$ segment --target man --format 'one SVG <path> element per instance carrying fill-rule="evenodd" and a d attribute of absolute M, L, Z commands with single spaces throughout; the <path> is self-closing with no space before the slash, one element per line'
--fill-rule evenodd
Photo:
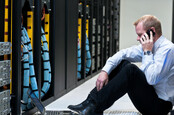
<path fill-rule="evenodd" d="M 174 47 L 173 43 L 166 39 L 162 34 L 161 24 L 159 20 L 154 16 L 148 15 L 143 16 L 134 23 L 136 32 L 138 36 L 136 40 L 140 42 L 140 45 L 131 47 L 120 51 L 108 59 L 106 63 L 98 77 L 96 83 L 96 87 L 91 91 L 86 100 L 81 103 L 82 104 L 68 106 L 68 108 L 78 112 L 83 115 L 98 115 L 103 114 L 103 111 L 110 107 L 113 103 L 125 94 L 128 93 L 129 96 L 132 102 L 139 112 L 145 115 L 166 115 L 171 110 L 174 103 Z M 142 62 L 140 69 L 135 65 L 129 62 Z M 150 29 L 150 37 L 146 32 Z"/>

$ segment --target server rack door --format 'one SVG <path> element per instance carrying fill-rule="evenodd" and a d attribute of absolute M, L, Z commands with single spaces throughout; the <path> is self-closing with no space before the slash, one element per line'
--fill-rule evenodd
<path fill-rule="evenodd" d="M 55 95 L 55 91 L 54 93 L 55 87 L 55 83 L 56 85 L 55 80 L 55 45 L 56 47 L 55 40 L 55 1 L 57 0 L 51 0 L 50 3 L 50 10 L 51 8 L 50 15 L 50 41 L 49 39 L 50 44 L 49 48 L 50 56 L 51 72 L 52 78 L 51 87 L 50 85 L 51 89 L 52 95 Z"/>
<path fill-rule="evenodd" d="M 100 38 L 100 42 L 99 45 L 100 43 L 99 52 L 100 57 L 99 64 L 99 69 L 101 69 L 102 68 L 104 64 L 103 61 L 104 57 L 103 46 L 103 34 L 104 36 L 103 31 L 103 17 L 104 19 L 103 14 L 103 0 L 100 1 L 99 9 L 99 13 L 100 19 L 99 17 L 100 31 L 100 36 L 99 34 Z"/>
<path fill-rule="evenodd" d="M 66 0 L 66 37 L 65 35 L 66 39 L 66 88 L 69 90 L 75 87 L 77 82 L 77 35 L 78 19 L 78 0 L 76 0 L 70 1 Z"/>
<path fill-rule="evenodd" d="M 12 107 L 11 109 L 12 115 L 19 115 L 20 113 L 20 107 L 21 91 L 21 46 L 20 48 L 21 44 L 21 0 L 13 0 L 12 8 L 13 13 L 12 18 L 12 25 L 13 23 L 12 30 L 12 52 L 12 60 L 16 60 L 12 62 L 12 76 L 15 76 L 13 77 L 12 78 L 12 94 L 11 103 Z"/>
<path fill-rule="evenodd" d="M 120 18 L 120 0 L 114 0 L 113 4 L 114 8 L 114 17 L 113 15 L 114 19 L 113 26 L 114 30 L 113 34 L 114 32 L 114 38 L 115 42 L 113 43 L 116 43 L 112 46 L 115 46 L 113 48 L 114 50 L 112 51 L 116 52 L 119 51 L 119 32 Z"/>
<path fill-rule="evenodd" d="M 41 10 L 41 1 L 39 1 L 35 0 L 34 2 L 35 6 L 34 13 L 34 33 L 33 48 L 33 55 L 35 70 L 35 75 L 37 79 L 38 84 L 39 98 L 40 99 L 41 83 L 41 12 L 40 14 Z"/>
<path fill-rule="evenodd" d="M 93 66 L 92 68 L 93 64 L 92 63 L 93 63 L 92 58 L 92 54 L 93 56 L 92 52 L 93 48 L 92 50 L 93 35 L 93 32 L 92 34 L 93 30 L 93 0 L 88 0 L 89 10 L 89 45 L 91 54 L 91 66 L 89 74 L 91 75 L 92 74 L 92 70 Z"/>
<path fill-rule="evenodd" d="M 82 16 L 83 14 L 82 21 L 82 32 L 81 47 L 81 61 L 82 59 L 81 64 L 81 75 L 83 80 L 86 76 L 85 72 L 86 66 L 85 57 L 86 59 L 86 52 L 85 54 L 86 50 L 86 46 L 85 48 L 86 44 L 86 6 L 87 2 L 88 1 L 84 0 L 82 2 Z"/>
<path fill-rule="evenodd" d="M 55 79 L 54 84 L 55 90 L 54 95 L 55 93 L 55 97 L 59 97 L 63 93 L 65 92 L 65 40 L 66 42 L 65 37 L 65 33 L 66 35 L 65 28 L 65 0 L 55 0 L 55 13 L 56 11 L 55 16 Z"/>

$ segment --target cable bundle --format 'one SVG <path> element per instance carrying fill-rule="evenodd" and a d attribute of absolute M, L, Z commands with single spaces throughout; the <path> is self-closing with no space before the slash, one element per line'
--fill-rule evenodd
<path fill-rule="evenodd" d="M 27 33 L 26 29 L 22 27 L 22 33 L 21 40 L 23 44 L 23 57 L 22 59 L 24 63 L 23 64 L 24 71 L 23 88 L 22 106 L 22 110 L 26 110 L 32 108 L 31 101 L 32 100 L 28 98 L 28 93 L 27 95 L 28 90 L 30 90 L 38 97 L 39 97 L 38 88 L 36 79 L 35 74 L 33 60 L 33 56 L 31 44 L 30 40 Z M 50 87 L 51 79 L 51 68 L 49 59 L 48 44 L 45 37 L 43 29 L 41 27 L 41 30 L 42 34 L 41 39 L 43 43 L 42 47 L 41 45 L 42 51 L 43 64 L 44 72 L 44 81 L 43 86 L 41 90 L 41 98 L 46 94 Z M 31 86 L 31 90 L 29 86 L 30 84 Z M 29 84 L 29 79 L 31 83 Z"/>

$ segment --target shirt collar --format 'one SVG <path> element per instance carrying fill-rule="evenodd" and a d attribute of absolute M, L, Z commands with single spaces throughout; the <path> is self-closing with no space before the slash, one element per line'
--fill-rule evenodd
<path fill-rule="evenodd" d="M 157 42 L 156 40 L 153 47 L 153 51 L 151 52 L 155 53 L 158 48 L 163 41 L 164 41 L 165 37 L 161 35 L 157 40 Z"/>

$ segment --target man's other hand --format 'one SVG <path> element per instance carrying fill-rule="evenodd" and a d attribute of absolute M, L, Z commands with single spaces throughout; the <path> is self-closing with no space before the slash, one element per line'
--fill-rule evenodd
<path fill-rule="evenodd" d="M 96 84 L 97 91 L 101 90 L 103 86 L 107 84 L 108 82 L 108 75 L 105 71 L 101 71 L 97 79 Z"/>

